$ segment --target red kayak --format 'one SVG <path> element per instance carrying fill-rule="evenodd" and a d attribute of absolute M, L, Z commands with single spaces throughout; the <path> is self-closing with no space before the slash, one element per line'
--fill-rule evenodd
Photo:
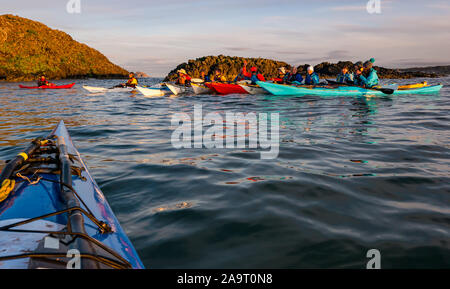
<path fill-rule="evenodd" d="M 35 86 L 27 86 L 19 85 L 20 88 L 27 89 L 68 89 L 72 88 L 75 84 L 76 83 L 72 83 L 72 84 L 56 86 L 39 86 L 41 87 Z"/>
<path fill-rule="evenodd" d="M 248 94 L 248 92 L 241 87 L 242 86 L 236 84 L 218 83 L 205 83 L 206 86 L 217 93 L 222 95 L 233 94 Z"/>

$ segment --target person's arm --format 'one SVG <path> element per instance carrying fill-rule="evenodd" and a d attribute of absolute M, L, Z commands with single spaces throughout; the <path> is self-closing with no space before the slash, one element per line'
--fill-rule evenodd
<path fill-rule="evenodd" d="M 361 74 L 361 75 L 358 76 L 358 84 L 361 86 L 367 86 L 367 81 L 366 77 Z"/>
<path fill-rule="evenodd" d="M 301 74 L 297 73 L 295 77 L 295 81 L 296 81 L 300 83 L 301 83 L 303 82 L 303 78 Z"/>
<path fill-rule="evenodd" d="M 250 78 L 251 78 L 252 74 L 249 72 L 247 72 L 246 67 L 246 66 L 245 64 L 244 67 L 242 69 L 242 73 L 245 77 Z"/>
<path fill-rule="evenodd" d="M 262 74 L 258 74 L 257 76 L 259 81 L 261 81 L 265 82 L 265 79 L 263 75 Z"/>

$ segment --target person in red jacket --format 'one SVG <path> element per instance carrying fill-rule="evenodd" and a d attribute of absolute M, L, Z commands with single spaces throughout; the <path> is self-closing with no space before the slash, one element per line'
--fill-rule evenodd
<path fill-rule="evenodd" d="M 247 78 L 252 81 L 252 84 L 256 84 L 257 81 L 265 81 L 265 79 L 263 75 L 259 73 L 258 72 L 258 68 L 256 67 L 252 67 L 250 70 L 250 72 L 247 72 L 246 67 L 247 63 L 248 62 L 244 61 L 244 66 L 242 70 L 242 74 Z"/>

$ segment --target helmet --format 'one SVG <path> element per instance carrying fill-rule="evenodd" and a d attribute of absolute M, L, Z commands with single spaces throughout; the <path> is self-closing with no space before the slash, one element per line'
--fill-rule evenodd
<path fill-rule="evenodd" d="M 257 70 L 257 67 L 252 67 L 251 70 L 251 72 L 257 72 L 258 68 Z"/>

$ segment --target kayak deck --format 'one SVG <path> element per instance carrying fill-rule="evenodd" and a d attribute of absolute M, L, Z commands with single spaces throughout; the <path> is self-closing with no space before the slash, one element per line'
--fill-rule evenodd
<path fill-rule="evenodd" d="M 92 93 L 111 92 L 131 92 L 135 90 L 135 88 L 129 87 L 117 87 L 111 88 L 97 87 L 87 86 L 83 86 L 83 90 L 84 89 Z"/>
<path fill-rule="evenodd" d="M 236 84 L 222 83 L 213 82 L 209 83 L 205 83 L 206 86 L 217 93 L 222 95 L 235 94 L 247 94 L 249 93 L 240 86 L 241 85 Z"/>
<path fill-rule="evenodd" d="M 45 168 L 39 168 L 42 172 L 37 171 L 34 175 L 24 175 L 24 178 L 15 177 L 16 184 L 14 189 L 7 198 L 0 203 L 0 245 L 8 250 L 0 252 L 0 268 L 12 268 L 16 269 L 29 267 L 31 258 L 21 258 L 10 261 L 7 256 L 28 252 L 38 252 L 39 239 L 43 243 L 43 238 L 50 234 L 19 232 L 5 230 L 5 225 L 37 217 L 67 209 L 67 205 L 62 198 L 62 191 L 60 181 L 60 175 L 52 173 L 45 173 Z M 73 161 L 73 165 L 79 169 L 72 168 L 72 174 L 76 169 L 79 173 L 72 175 L 72 188 L 78 194 L 80 201 L 80 208 L 91 213 L 94 219 L 84 216 L 84 227 L 88 236 L 113 251 L 126 262 L 130 268 L 144 268 L 132 244 L 123 230 L 100 189 L 90 174 L 78 151 L 74 146 L 64 123 L 62 120 L 51 135 L 64 138 L 68 154 Z M 63 213 L 40 219 L 11 229 L 58 231 L 65 227 L 67 236 L 69 214 Z M 111 228 L 111 232 L 99 230 L 98 221 L 104 222 Z M 100 253 L 105 252 L 92 244 L 95 252 Z M 16 237 L 14 241 L 7 237 Z M 53 252 L 49 249 L 44 249 L 48 252 Z"/>

